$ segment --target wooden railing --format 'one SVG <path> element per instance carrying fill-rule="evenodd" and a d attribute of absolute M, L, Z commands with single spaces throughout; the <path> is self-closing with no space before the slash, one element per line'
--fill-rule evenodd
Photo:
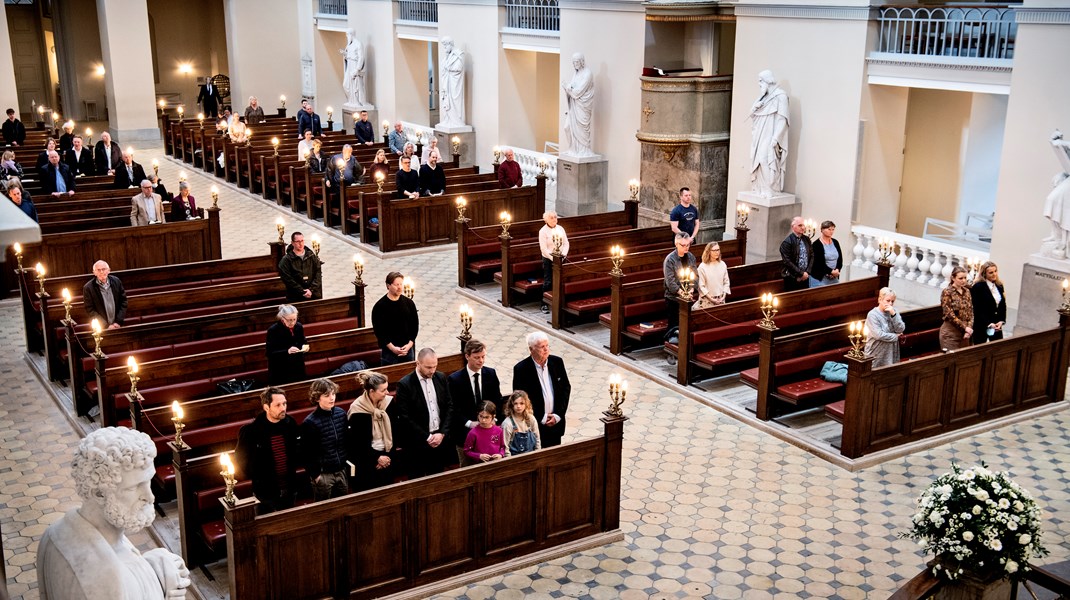
<path fill-rule="evenodd" d="M 428 597 L 435 583 L 464 573 L 520 560 L 533 553 L 568 552 L 568 543 L 606 543 L 601 538 L 619 529 L 622 436 L 625 417 L 605 414 L 603 436 L 506 459 L 257 517 L 254 497 L 229 506 L 224 501 L 231 599 L 236 600 L 283 598 L 296 600 L 316 598 L 372 598 L 403 591 L 416 597 Z"/>

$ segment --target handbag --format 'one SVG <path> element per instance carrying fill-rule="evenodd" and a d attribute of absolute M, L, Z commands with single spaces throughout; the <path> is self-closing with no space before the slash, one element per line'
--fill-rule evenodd
<path fill-rule="evenodd" d="M 253 389 L 255 382 L 250 379 L 232 379 L 216 383 L 218 389 L 225 394 L 231 394 L 245 392 Z"/>

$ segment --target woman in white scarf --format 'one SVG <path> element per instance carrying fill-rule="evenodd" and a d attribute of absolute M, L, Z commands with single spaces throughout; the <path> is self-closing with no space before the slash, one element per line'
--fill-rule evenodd
<path fill-rule="evenodd" d="M 354 488 L 362 491 L 393 484 L 395 473 L 393 424 L 387 409 L 393 398 L 387 393 L 388 381 L 386 377 L 372 371 L 362 371 L 357 374 L 357 380 L 364 391 L 351 405 L 348 412 L 350 435 L 349 459 L 355 468 Z"/>

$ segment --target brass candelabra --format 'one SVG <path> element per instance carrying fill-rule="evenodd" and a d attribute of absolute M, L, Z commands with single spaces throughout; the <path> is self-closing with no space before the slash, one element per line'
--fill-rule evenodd
<path fill-rule="evenodd" d="M 624 416 L 620 406 L 625 402 L 627 393 L 628 385 L 627 381 L 622 380 L 622 377 L 618 374 L 612 374 L 609 379 L 609 394 L 611 402 L 610 406 L 607 412 L 608 416 L 619 417 Z"/>
<path fill-rule="evenodd" d="M 812 240 L 818 232 L 817 224 L 814 220 L 810 219 L 805 219 L 803 224 L 804 226 L 804 233 L 808 238 Z"/>
<path fill-rule="evenodd" d="M 760 308 L 764 318 L 759 323 L 759 327 L 770 330 L 777 330 L 773 317 L 778 313 L 778 299 L 773 293 L 763 293 L 760 299 Z"/>
<path fill-rule="evenodd" d="M 894 249 L 894 243 L 891 239 L 885 238 L 880 238 L 878 241 L 878 251 L 879 259 L 878 263 L 882 265 L 889 265 L 889 258 Z"/>
<path fill-rule="evenodd" d="M 21 272 L 23 269 L 22 261 L 23 257 L 22 247 L 20 243 L 16 242 L 13 246 L 13 248 L 17 262 L 17 267 Z"/>
<path fill-rule="evenodd" d="M 71 310 L 72 298 L 71 294 L 68 288 L 63 288 L 61 292 L 62 301 L 65 311 L 65 316 L 63 320 L 63 324 L 70 326 L 74 324 L 70 310 Z"/>
<path fill-rule="evenodd" d="M 451 140 L 452 155 L 460 155 L 460 147 L 461 141 L 458 136 L 454 136 Z"/>
<path fill-rule="evenodd" d="M 235 468 L 228 452 L 221 455 L 220 460 L 222 467 L 220 474 L 223 478 L 225 485 L 225 493 L 222 499 L 230 506 L 234 506 L 237 500 L 234 491 L 236 483 Z"/>
<path fill-rule="evenodd" d="M 499 237 L 502 239 L 511 239 L 509 232 L 509 228 L 511 224 L 511 217 L 510 213 L 506 211 L 502 211 L 499 216 L 499 220 L 502 227 L 502 232 Z"/>
<path fill-rule="evenodd" d="M 284 95 L 280 95 L 280 107 L 284 109 L 285 109 L 286 105 L 286 96 Z"/>
<path fill-rule="evenodd" d="M 462 329 L 458 339 L 462 342 L 462 346 L 470 340 L 472 339 L 471 329 L 473 324 L 474 317 L 474 313 L 470 306 L 464 303 L 460 308 L 459 316 Z"/>
<path fill-rule="evenodd" d="M 321 244 L 320 240 L 318 236 L 313 236 L 310 244 L 313 252 L 318 257 L 320 253 Z"/>
<path fill-rule="evenodd" d="M 272 137 L 271 142 L 273 149 L 273 157 L 279 157 L 278 148 L 280 143 L 278 137 Z"/>
<path fill-rule="evenodd" d="M 492 150 L 494 158 L 493 165 L 499 165 L 502 152 L 499 146 L 494 146 Z"/>
<path fill-rule="evenodd" d="M 741 229 L 746 227 L 746 224 L 749 217 L 750 208 L 749 205 L 741 203 L 737 203 L 736 214 L 737 216 L 736 227 Z"/>
<path fill-rule="evenodd" d="M 638 195 L 640 191 L 640 181 L 637 179 L 631 179 L 628 184 L 629 190 L 629 200 L 633 202 L 638 202 Z"/>
<path fill-rule="evenodd" d="M 375 174 L 375 180 L 377 187 L 377 193 L 382 194 L 383 188 L 385 177 L 381 170 Z"/>
<path fill-rule="evenodd" d="M 39 289 L 38 291 L 41 296 L 43 296 L 46 294 L 44 285 L 45 279 L 45 268 L 42 263 L 38 262 L 35 267 L 36 274 L 36 278 L 38 282 Z"/>
<path fill-rule="evenodd" d="M 186 449 L 190 447 L 184 443 L 181 438 L 181 434 L 185 427 L 185 425 L 182 421 L 184 416 L 184 412 L 177 400 L 172 403 L 173 416 L 171 419 L 175 429 L 174 444 L 181 449 Z"/>
<path fill-rule="evenodd" d="M 402 292 L 404 296 L 405 296 L 411 300 L 414 298 L 415 290 L 415 286 L 413 281 L 410 277 L 406 276 L 403 279 L 403 288 Z"/>
<path fill-rule="evenodd" d="M 94 319 L 91 321 L 92 335 L 95 346 L 93 354 L 94 358 L 104 358 L 105 356 L 101 349 L 101 341 L 103 334 L 103 329 L 98 319 Z"/>
<path fill-rule="evenodd" d="M 278 243 L 284 243 L 284 238 L 285 228 L 283 219 L 280 216 L 276 221 L 276 226 L 278 234 Z"/>
<path fill-rule="evenodd" d="M 153 159 L 152 162 L 152 167 L 155 175 L 158 176 L 159 166 L 159 162 L 157 159 Z"/>
<path fill-rule="evenodd" d="M 865 358 L 864 347 L 868 338 L 868 328 L 863 321 L 855 321 L 848 324 L 849 328 L 848 338 L 852 347 L 847 353 L 848 358 L 860 359 Z"/>
<path fill-rule="evenodd" d="M 177 108 L 177 112 L 179 116 L 179 119 L 180 123 L 184 122 L 184 107 L 180 106 Z"/>
<path fill-rule="evenodd" d="M 538 162 L 538 166 L 540 170 L 539 175 L 545 176 L 548 166 L 548 162 L 541 158 Z"/>
<path fill-rule="evenodd" d="M 561 249 L 564 241 L 561 235 L 555 234 L 552 236 L 552 240 L 553 248 L 551 254 L 554 256 L 562 256 Z"/>
<path fill-rule="evenodd" d="M 211 189 L 212 206 L 213 210 L 218 208 L 218 204 L 219 192 L 218 187 L 213 185 Z"/>
<path fill-rule="evenodd" d="M 455 205 L 458 212 L 458 216 L 456 221 L 460 223 L 466 223 L 470 220 L 465 215 L 467 205 L 467 201 L 462 195 L 455 200 Z"/>
<path fill-rule="evenodd" d="M 364 265 L 363 258 L 358 254 L 354 254 L 353 261 L 355 273 L 355 285 L 360 286 L 365 284 L 362 280 L 362 276 L 364 271 Z"/>
<path fill-rule="evenodd" d="M 622 276 L 623 272 L 620 268 L 624 260 L 625 252 L 618 244 L 611 247 L 611 261 L 613 266 L 610 272 L 610 276 Z"/>

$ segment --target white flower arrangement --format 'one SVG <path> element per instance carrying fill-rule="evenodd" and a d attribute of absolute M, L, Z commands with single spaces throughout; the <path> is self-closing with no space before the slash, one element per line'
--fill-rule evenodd
<path fill-rule="evenodd" d="M 967 571 L 979 573 L 1001 573 L 1003 577 L 1027 569 L 1031 558 L 1048 555 L 1040 540 L 1040 510 L 1032 496 L 1010 479 L 1008 472 L 990 472 L 984 464 L 965 470 L 953 463 L 951 472 L 941 476 L 926 489 L 917 502 L 919 508 L 913 519 L 911 531 L 899 533 L 901 537 L 913 540 L 937 557 L 933 573 L 954 580 Z"/>

